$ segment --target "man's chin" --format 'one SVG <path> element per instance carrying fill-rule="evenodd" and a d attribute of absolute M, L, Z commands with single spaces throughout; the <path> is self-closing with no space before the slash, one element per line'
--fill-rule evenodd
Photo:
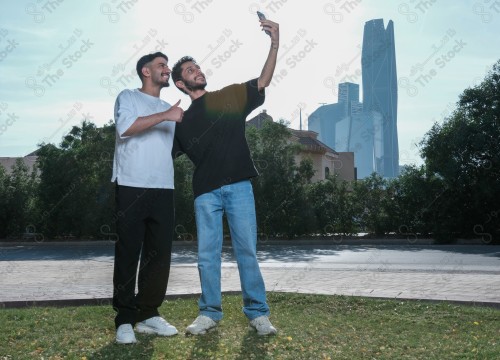
<path fill-rule="evenodd" d="M 195 85 L 190 87 L 191 89 L 191 91 L 198 90 L 205 90 L 205 89 L 207 85 L 207 83 L 205 82 L 203 83 L 198 83 Z"/>

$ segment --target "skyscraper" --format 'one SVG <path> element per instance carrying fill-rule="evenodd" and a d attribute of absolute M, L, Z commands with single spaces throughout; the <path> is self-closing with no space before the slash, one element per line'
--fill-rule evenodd
<path fill-rule="evenodd" d="M 399 160 L 397 130 L 397 86 L 393 22 L 390 20 L 386 30 L 382 18 L 365 22 L 363 39 L 362 56 L 362 74 L 363 104 L 359 100 L 359 85 L 351 83 L 339 83 L 338 103 L 321 106 L 310 115 L 308 121 L 309 129 L 319 133 L 320 140 L 337 151 L 354 151 L 358 178 L 364 178 L 375 172 L 384 177 L 396 177 L 399 173 Z"/>
<path fill-rule="evenodd" d="M 399 173 L 399 157 L 397 127 L 397 82 L 394 31 L 394 26 L 391 19 L 388 23 L 386 30 L 382 18 L 365 22 L 363 39 L 362 54 L 361 60 L 362 64 L 363 108 L 365 112 L 378 112 L 382 117 L 382 137 L 383 151 L 376 167 L 378 172 L 387 177 L 396 177 Z"/>

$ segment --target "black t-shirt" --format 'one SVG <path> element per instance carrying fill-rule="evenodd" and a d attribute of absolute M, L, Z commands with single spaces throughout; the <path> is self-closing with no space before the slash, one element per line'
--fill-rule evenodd
<path fill-rule="evenodd" d="M 217 91 L 209 92 L 194 100 L 184 115 L 182 122 L 176 125 L 174 148 L 174 157 L 184 152 L 196 166 L 193 177 L 193 189 L 195 197 L 214 190 L 222 186 L 257 176 L 258 173 L 253 163 L 245 136 L 246 117 L 255 109 L 264 103 L 265 96 L 264 91 L 258 92 L 257 78 L 242 84 L 234 84 Z"/>

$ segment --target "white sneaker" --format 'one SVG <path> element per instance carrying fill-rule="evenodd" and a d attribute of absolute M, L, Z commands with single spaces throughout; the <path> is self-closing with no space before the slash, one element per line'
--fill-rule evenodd
<path fill-rule="evenodd" d="M 212 319 L 208 317 L 203 315 L 199 315 L 194 321 L 193 323 L 186 328 L 186 333 L 192 334 L 195 335 L 200 335 L 204 334 L 211 329 L 215 328 L 217 326 L 217 322 L 216 322 Z"/>
<path fill-rule="evenodd" d="M 260 316 L 250 321 L 250 326 L 256 330 L 258 335 L 273 335 L 277 334 L 277 329 L 272 325 L 267 316 Z"/>
<path fill-rule="evenodd" d="M 120 344 L 130 344 L 135 343 L 137 342 L 135 336 L 133 328 L 131 324 L 122 324 L 117 328 L 116 335 L 116 342 Z"/>
<path fill-rule="evenodd" d="M 178 333 L 177 329 L 166 321 L 166 320 L 158 316 L 153 317 L 137 323 L 135 328 L 137 332 L 142 333 L 150 334 L 154 334 L 162 336 L 172 336 Z"/>

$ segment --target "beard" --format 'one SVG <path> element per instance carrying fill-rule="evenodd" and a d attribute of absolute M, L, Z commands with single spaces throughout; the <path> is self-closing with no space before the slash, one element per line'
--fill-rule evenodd
<path fill-rule="evenodd" d="M 168 87 L 170 86 L 170 77 L 166 80 L 168 81 L 164 81 L 160 80 L 159 82 L 161 86 L 161 88 Z"/>
<path fill-rule="evenodd" d="M 206 88 L 207 84 L 207 82 L 203 83 L 204 84 L 197 83 L 193 81 L 186 80 L 182 80 L 184 83 L 186 88 L 190 91 L 203 90 Z"/>
<path fill-rule="evenodd" d="M 155 85 L 160 86 L 160 88 L 169 87 L 170 85 L 170 76 L 168 77 L 166 81 L 162 78 L 164 77 L 160 75 L 156 77 L 155 77 L 152 79 Z"/>

